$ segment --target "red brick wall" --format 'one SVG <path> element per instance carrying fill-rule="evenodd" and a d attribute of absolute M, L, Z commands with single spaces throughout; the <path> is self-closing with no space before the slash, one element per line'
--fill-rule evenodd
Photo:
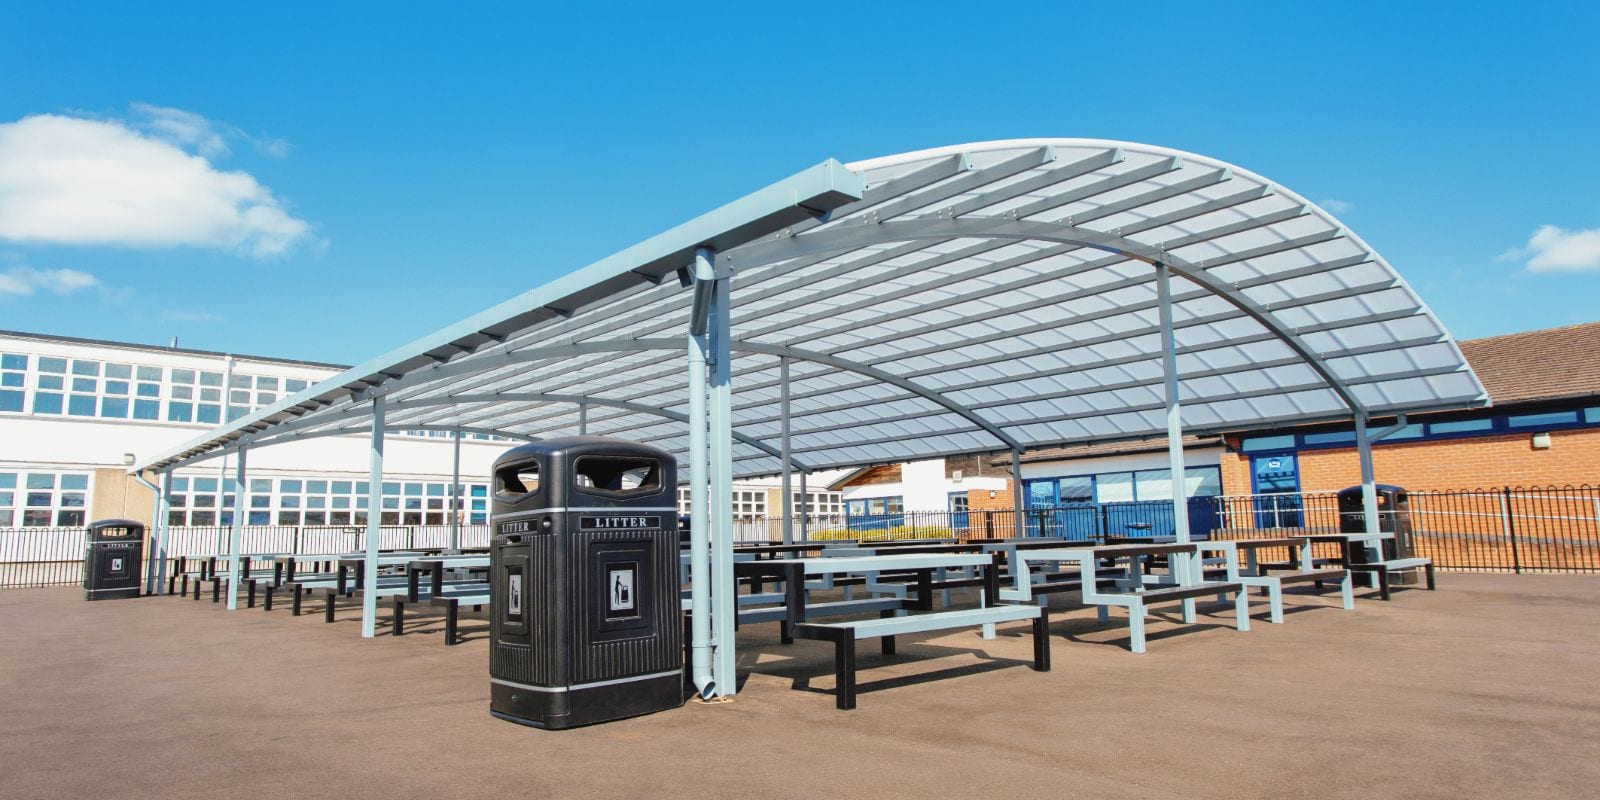
<path fill-rule="evenodd" d="M 1418 490 L 1470 489 L 1484 487 L 1600 484 L 1600 428 L 1550 432 L 1551 448 L 1538 451 L 1531 446 L 1532 433 L 1378 445 L 1373 448 L 1374 469 L 1376 480 Z M 1298 455 L 1301 486 L 1303 491 L 1331 491 L 1358 484 L 1361 476 L 1355 448 L 1300 451 Z M 1220 460 L 1225 494 L 1248 494 L 1251 488 L 1248 455 L 1228 452 Z"/>

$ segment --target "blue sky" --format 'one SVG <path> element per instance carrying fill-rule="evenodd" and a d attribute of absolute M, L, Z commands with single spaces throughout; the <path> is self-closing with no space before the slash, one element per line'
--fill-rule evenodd
<path fill-rule="evenodd" d="M 1600 319 L 1600 28 L 1597 4 L 962 4 L 734 5 L 656 12 L 619 7 L 544 10 L 515 5 L 267 4 L 244 10 L 1 1 L 0 6 L 0 328 L 153 343 L 347 363 L 365 360 L 829 156 L 846 161 L 966 141 L 1041 136 L 1116 138 L 1213 155 L 1265 175 L 1328 207 L 1385 255 L 1461 338 Z M 81 209 L 132 181 L 183 210 L 83 219 Z M 11 191 L 44 158 L 83 174 L 44 203 Z"/>

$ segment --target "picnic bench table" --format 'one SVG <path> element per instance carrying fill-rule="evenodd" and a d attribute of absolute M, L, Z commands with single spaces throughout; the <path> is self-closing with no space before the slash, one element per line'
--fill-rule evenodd
<path fill-rule="evenodd" d="M 1337 583 L 1341 586 L 1342 607 L 1347 610 L 1354 609 L 1351 574 L 1348 569 L 1315 566 L 1308 537 L 1285 537 L 1264 539 L 1213 540 L 1197 543 L 1201 551 L 1224 552 L 1226 566 L 1221 572 L 1225 581 L 1241 583 L 1247 592 L 1250 587 L 1260 588 L 1269 598 L 1269 621 L 1280 625 L 1283 621 L 1283 587 L 1287 584 L 1312 583 L 1319 591 L 1324 583 Z M 1284 574 L 1274 575 L 1263 569 L 1258 550 L 1279 547 L 1287 548 L 1292 552 L 1290 562 L 1298 567 Z M 1241 552 L 1245 555 L 1242 562 L 1239 556 Z M 1214 569 L 1208 575 L 1217 574 Z"/>
<path fill-rule="evenodd" d="M 1249 629 L 1248 606 L 1239 583 L 1228 581 L 1204 581 L 1192 566 L 1200 552 L 1198 543 L 1172 543 L 1167 544 L 1128 544 L 1066 549 L 1044 549 L 1018 552 L 1012 587 L 1004 599 L 1029 600 L 1036 591 L 1030 576 L 1033 563 L 1074 563 L 1079 574 L 1075 588 L 1086 605 L 1095 605 L 1101 622 L 1108 621 L 1107 607 L 1118 606 L 1128 609 L 1131 651 L 1138 654 L 1146 651 L 1144 619 L 1148 605 L 1181 600 L 1183 604 L 1183 622 L 1192 624 L 1195 620 L 1195 597 L 1235 593 L 1235 626 L 1241 632 Z M 1145 561 L 1156 556 L 1167 556 L 1167 575 L 1145 575 Z M 1113 591 L 1103 591 L 1108 579 L 1100 570 L 1126 563 L 1122 576 L 1109 578 Z"/>
<path fill-rule="evenodd" d="M 430 591 L 434 594 L 439 594 L 444 581 L 445 572 L 452 570 L 482 571 L 486 573 L 491 563 L 490 557 L 486 555 L 432 557 L 413 560 L 407 563 L 406 568 L 409 596 L 412 602 L 417 602 L 420 578 L 424 574 L 430 575 Z"/>
<path fill-rule="evenodd" d="M 841 574 L 864 573 L 870 586 L 880 572 L 915 574 L 916 598 L 914 607 L 921 610 L 932 610 L 933 573 L 943 568 L 985 567 L 986 599 L 991 603 L 995 599 L 998 582 L 993 555 L 973 553 L 896 553 L 882 555 L 842 555 L 789 559 L 770 559 L 733 564 L 736 577 L 776 579 L 784 582 L 783 600 L 777 617 L 784 625 L 784 642 L 789 641 L 789 634 L 810 616 L 835 616 L 858 612 L 896 610 L 901 598 L 872 598 L 806 606 L 807 577 L 831 577 Z M 757 615 L 747 614 L 747 621 L 755 621 Z"/>
<path fill-rule="evenodd" d="M 1383 542 L 1394 540 L 1394 533 L 1376 532 L 1311 534 L 1305 537 L 1312 542 L 1334 543 L 1339 546 L 1340 554 L 1337 558 L 1321 560 L 1325 564 L 1335 564 L 1350 570 L 1368 575 L 1370 579 L 1369 585 L 1378 589 L 1382 600 L 1391 600 L 1390 573 L 1403 570 L 1420 569 L 1425 572 L 1426 588 L 1433 591 L 1436 587 L 1433 559 L 1422 557 L 1400 558 L 1387 558 L 1384 554 Z M 1279 564 L 1266 565 L 1272 569 L 1282 568 Z M 1366 550 L 1358 557 L 1358 547 Z"/>

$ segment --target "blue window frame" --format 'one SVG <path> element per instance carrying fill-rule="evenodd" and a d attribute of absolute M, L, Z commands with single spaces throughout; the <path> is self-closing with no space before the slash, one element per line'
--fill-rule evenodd
<path fill-rule="evenodd" d="M 963 529 L 968 527 L 969 521 L 969 495 L 965 492 L 949 492 L 946 500 L 950 518 L 950 526 L 954 529 Z"/>
<path fill-rule="evenodd" d="M 1071 539 L 1083 539 L 1105 535 L 1167 536 L 1174 531 L 1171 473 L 1167 468 L 1028 479 L 1023 480 L 1027 507 L 1026 530 L 1028 536 L 1059 536 Z M 1200 466 L 1185 468 L 1185 481 L 1191 499 L 1188 512 L 1191 533 L 1201 537 L 1217 526 L 1215 504 L 1206 499 L 1221 493 L 1220 467 Z"/>
<path fill-rule="evenodd" d="M 1600 426 L 1600 406 L 1507 414 L 1501 413 L 1449 420 L 1412 423 L 1374 443 L 1376 447 L 1394 443 L 1506 434 Z M 1354 432 L 1350 429 L 1335 429 L 1296 434 L 1290 433 L 1243 437 L 1238 450 L 1249 455 L 1281 453 L 1307 449 L 1346 448 L 1355 446 Z"/>

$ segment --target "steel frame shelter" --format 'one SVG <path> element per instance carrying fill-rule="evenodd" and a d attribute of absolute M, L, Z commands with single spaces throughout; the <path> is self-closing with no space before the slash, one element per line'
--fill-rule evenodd
<path fill-rule="evenodd" d="M 1378 525 L 1367 424 L 1375 416 L 1486 405 L 1489 399 L 1447 331 L 1387 262 L 1328 213 L 1262 176 L 1213 159 L 1144 144 L 1044 138 L 963 145 L 843 165 L 832 159 L 357 367 L 138 466 L 163 472 L 234 451 L 243 481 L 244 449 L 317 436 L 371 434 L 374 488 L 381 477 L 381 439 L 385 428 L 494 433 L 524 439 L 583 431 L 650 442 L 688 461 L 692 512 L 693 661 L 696 684 L 707 697 L 734 694 L 731 480 L 736 477 L 799 473 L 816 470 L 981 452 L 1010 451 L 1014 466 L 1025 448 L 1167 435 L 1180 540 L 1187 540 L 1182 433 L 1355 418 L 1369 528 Z M 784 536 L 793 536 L 786 490 Z M 369 601 L 363 630 L 374 629 Z M 373 497 L 369 529 L 380 516 Z M 1021 510 L 1021 480 L 1012 501 Z"/>

